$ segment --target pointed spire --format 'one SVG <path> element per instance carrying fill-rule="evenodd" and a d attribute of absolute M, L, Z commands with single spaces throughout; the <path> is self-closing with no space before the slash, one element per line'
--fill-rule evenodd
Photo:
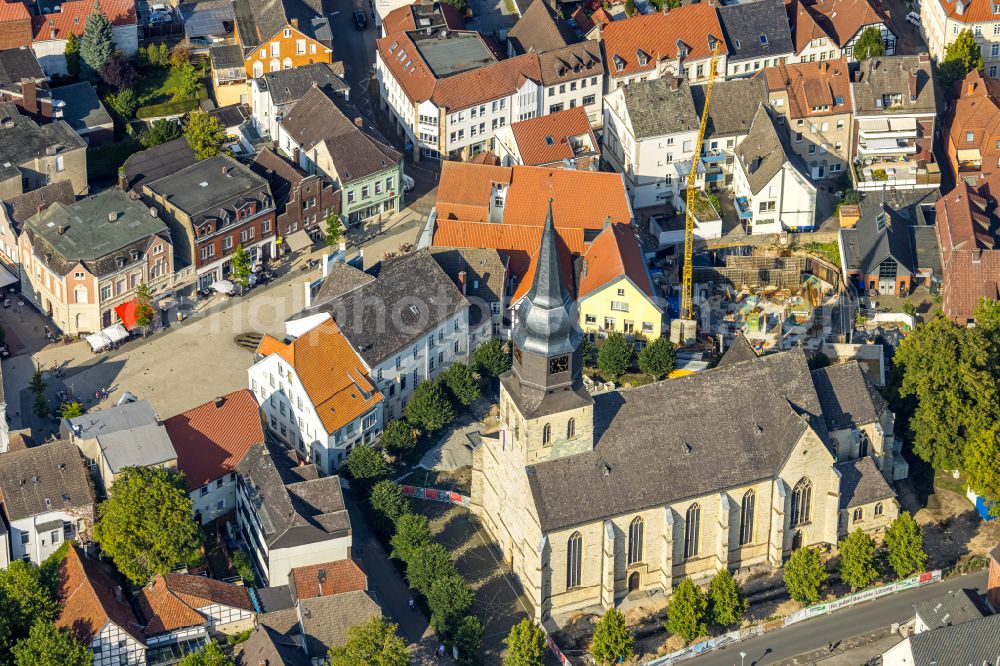
<path fill-rule="evenodd" d="M 549 198 L 547 217 L 543 228 L 532 287 L 527 296 L 528 300 L 538 307 L 548 309 L 562 306 L 568 298 L 568 292 L 563 282 L 563 273 L 559 253 L 557 249 L 552 210 L 552 198 Z"/>

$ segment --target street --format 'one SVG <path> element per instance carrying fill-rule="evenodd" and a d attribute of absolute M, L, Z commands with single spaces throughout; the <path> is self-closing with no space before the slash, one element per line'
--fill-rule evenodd
<path fill-rule="evenodd" d="M 835 647 L 841 642 L 856 636 L 912 619 L 913 605 L 950 591 L 965 588 L 985 589 L 987 576 L 986 571 L 952 578 L 937 583 L 912 589 L 771 632 L 685 662 L 702 666 L 733 666 L 741 662 L 740 652 L 746 652 L 745 666 L 771 664 L 799 658 L 788 663 L 812 663 L 828 655 L 827 644 L 833 642 Z"/>

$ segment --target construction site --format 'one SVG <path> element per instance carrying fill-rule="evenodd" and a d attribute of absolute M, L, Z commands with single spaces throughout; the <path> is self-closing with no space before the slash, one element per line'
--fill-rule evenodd
<path fill-rule="evenodd" d="M 807 351 L 818 351 L 824 342 L 843 341 L 844 329 L 849 326 L 850 312 L 844 312 L 850 306 L 845 300 L 836 268 L 811 256 L 789 254 L 782 256 L 771 250 L 758 249 L 762 256 L 726 256 L 721 266 L 695 266 L 693 270 L 693 298 L 699 331 L 729 345 L 738 333 L 742 333 L 759 353 L 774 350 L 784 350 L 801 343 Z"/>

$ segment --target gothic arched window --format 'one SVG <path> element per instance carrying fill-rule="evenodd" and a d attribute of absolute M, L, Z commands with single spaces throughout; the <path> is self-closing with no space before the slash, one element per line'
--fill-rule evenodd
<path fill-rule="evenodd" d="M 810 479 L 804 477 L 795 486 L 792 493 L 792 498 L 790 522 L 790 527 L 794 528 L 799 525 L 810 523 L 812 486 Z"/>
<path fill-rule="evenodd" d="M 755 492 L 751 489 L 746 492 L 742 498 L 741 507 L 739 545 L 745 545 L 753 541 L 755 514 Z"/>
<path fill-rule="evenodd" d="M 570 537 L 567 543 L 567 566 L 566 585 L 567 589 L 578 587 L 581 581 L 582 557 L 582 535 L 578 532 L 574 532 Z"/>
<path fill-rule="evenodd" d="M 686 559 L 697 556 L 699 552 L 700 530 L 700 506 L 696 503 L 690 506 L 686 513 L 684 544 L 684 558 Z"/>
<path fill-rule="evenodd" d="M 567 423 L 567 439 L 572 439 L 575 435 L 575 418 L 570 418 Z"/>
<path fill-rule="evenodd" d="M 551 425 L 547 423 L 543 426 L 542 437 L 542 442 L 543 446 L 548 446 L 551 442 Z"/>
<path fill-rule="evenodd" d="M 628 537 L 628 543 L 627 564 L 629 565 L 643 561 L 644 531 L 644 522 L 641 517 L 637 517 L 630 523 Z"/>
<path fill-rule="evenodd" d="M 867 433 L 862 429 L 859 433 L 859 448 L 858 457 L 861 458 L 868 456 L 870 445 L 870 441 Z"/>
<path fill-rule="evenodd" d="M 859 522 L 863 520 L 864 516 L 864 512 L 862 507 L 856 507 L 853 513 L 852 522 Z"/>
<path fill-rule="evenodd" d="M 877 518 L 878 517 L 883 515 L 884 509 L 883 504 L 880 502 L 875 505 L 874 510 L 874 514 Z"/>

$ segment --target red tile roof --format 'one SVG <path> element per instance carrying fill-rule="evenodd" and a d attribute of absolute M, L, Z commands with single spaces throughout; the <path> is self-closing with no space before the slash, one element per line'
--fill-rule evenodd
<path fill-rule="evenodd" d="M 78 36 L 82 35 L 87 17 L 93 12 L 97 0 L 71 0 L 62 3 L 60 12 L 32 17 L 33 42 L 67 39 L 71 31 Z M 114 26 L 137 25 L 137 18 L 135 0 L 103 0 L 100 5 L 102 10 Z"/>
<path fill-rule="evenodd" d="M 613 224 L 607 227 L 590 245 L 582 259 L 578 291 L 578 298 L 584 298 L 623 276 L 627 277 L 642 291 L 652 299 L 654 294 L 653 286 L 646 268 L 644 258 L 634 229 L 631 225 Z"/>
<path fill-rule="evenodd" d="M 289 582 L 294 600 L 333 595 L 345 592 L 366 590 L 368 586 L 367 577 L 359 561 L 349 558 L 335 561 L 294 568 L 290 571 Z"/>
<path fill-rule="evenodd" d="M 68 628 L 83 643 L 88 646 L 94 638 L 110 621 L 141 643 L 145 644 L 141 626 L 129 603 L 123 599 L 121 586 L 116 583 L 102 563 L 84 556 L 74 544 L 68 550 L 65 558 L 59 568 L 59 581 L 56 594 L 61 610 L 56 626 Z"/>
<path fill-rule="evenodd" d="M 391 35 L 396 33 L 412 31 L 418 29 L 414 18 L 413 7 L 422 3 L 418 2 L 400 7 L 389 12 L 382 20 L 385 35 Z M 464 19 L 458 11 L 451 5 L 445 2 L 437 2 L 435 8 L 441 12 L 441 17 L 450 30 L 461 30 L 464 26 Z"/>
<path fill-rule="evenodd" d="M 163 423 L 177 454 L 177 463 L 180 470 L 184 472 L 189 489 L 194 490 L 233 471 L 252 446 L 265 441 L 258 404 L 252 392 L 248 388 L 222 396 L 220 406 L 211 401 L 168 419 Z"/>
<path fill-rule="evenodd" d="M 582 32 L 584 34 L 588 33 L 595 25 L 594 21 L 585 13 L 584 9 L 581 5 L 571 16 L 571 18 Z"/>
<path fill-rule="evenodd" d="M 948 149 L 953 165 L 957 163 L 957 150 L 979 150 L 981 160 L 980 175 L 987 176 L 995 172 L 1000 161 L 1000 149 L 997 144 L 1000 139 L 1000 81 L 984 76 L 979 70 L 974 70 L 956 85 L 961 96 L 954 101 L 948 111 L 946 123 L 949 138 Z M 966 172 L 966 176 L 975 174 Z"/>
<path fill-rule="evenodd" d="M 326 320 L 289 344 L 282 343 L 266 335 L 258 347 L 257 353 L 266 356 L 277 353 L 294 368 L 327 433 L 332 433 L 359 417 L 384 399 L 369 377 L 367 367 L 333 320 Z"/>
<path fill-rule="evenodd" d="M 706 58 L 712 56 L 708 36 L 723 40 L 723 34 L 714 3 L 703 2 L 671 9 L 668 13 L 656 12 L 611 22 L 601 30 L 610 76 L 624 76 L 654 70 L 660 61 L 677 59 L 678 54 L 678 39 L 689 48 L 688 59 Z M 639 63 L 638 50 L 643 51 L 648 57 L 648 61 L 644 66 Z M 624 61 L 624 68 L 619 72 L 614 61 L 616 55 Z M 728 50 L 723 41 L 721 53 L 728 54 Z"/>
<path fill-rule="evenodd" d="M 807 7 L 814 19 L 839 47 L 843 48 L 864 26 L 887 22 L 887 20 L 875 6 L 868 0 L 822 0 Z"/>
<path fill-rule="evenodd" d="M 816 19 L 806 8 L 801 0 L 785 0 L 785 5 L 792 34 L 795 52 L 800 53 L 808 47 L 813 39 L 824 38 L 832 38 L 819 24 Z"/>
<path fill-rule="evenodd" d="M 254 607 L 246 588 L 201 576 L 173 573 L 157 576 L 138 593 L 136 601 L 146 620 L 145 635 L 151 636 L 184 628 L 204 625 L 208 619 L 197 610 L 215 604 L 253 612 Z"/>
<path fill-rule="evenodd" d="M 16 21 L 21 20 L 30 19 L 30 14 L 25 3 L 14 1 L 8 2 L 0 2 L 0 22 Z"/>
<path fill-rule="evenodd" d="M 992 0 L 961 0 L 963 6 L 963 10 L 960 14 L 956 8 L 959 0 L 927 0 L 930 2 L 940 2 L 947 17 L 956 21 L 966 23 L 971 23 L 991 21 L 996 21 L 996 16 L 992 9 L 993 5 Z"/>
<path fill-rule="evenodd" d="M 583 107 L 575 107 L 555 113 L 514 123 L 510 127 L 523 163 L 529 166 L 555 164 L 564 159 L 572 159 L 575 155 L 568 138 L 584 135 L 589 136 L 591 144 L 596 148 L 597 142 L 591 130 L 589 119 Z"/>
<path fill-rule="evenodd" d="M 847 60 L 842 58 L 823 62 L 789 64 L 785 63 L 762 70 L 769 92 L 787 91 L 789 106 L 788 110 L 790 118 L 802 118 L 851 113 L 853 106 Z"/>

